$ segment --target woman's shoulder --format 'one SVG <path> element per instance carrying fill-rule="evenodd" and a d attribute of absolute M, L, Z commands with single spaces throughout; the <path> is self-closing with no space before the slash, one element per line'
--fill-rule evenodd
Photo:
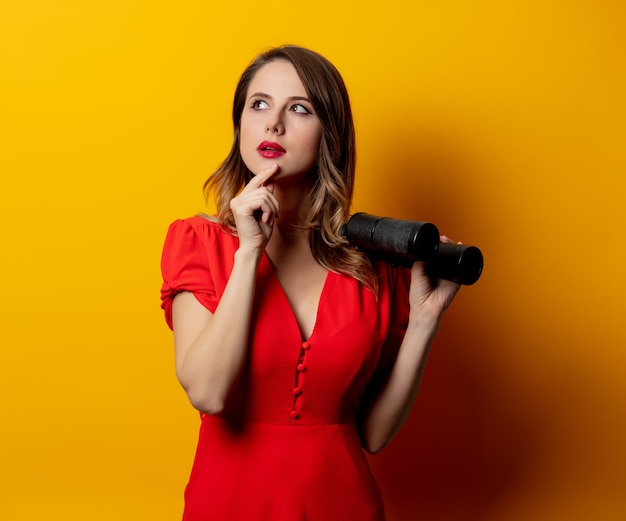
<path fill-rule="evenodd" d="M 209 237 L 213 239 L 220 237 L 225 239 L 229 237 L 234 238 L 234 234 L 225 226 L 218 222 L 217 217 L 202 213 L 187 218 L 177 219 L 170 224 L 169 229 L 169 234 L 180 234 L 191 233 L 201 238 L 209 239 Z"/>
<path fill-rule="evenodd" d="M 372 259 L 372 266 L 378 278 L 379 284 L 379 292 L 387 292 L 394 295 L 398 290 L 402 293 L 407 293 L 410 285 L 411 269 L 408 267 L 391 263 L 381 259 Z"/>
<path fill-rule="evenodd" d="M 171 226 L 184 226 L 193 229 L 200 229 L 204 228 L 209 229 L 219 229 L 225 232 L 226 228 L 220 224 L 215 216 L 203 213 L 200 213 L 193 216 L 185 218 L 177 219 L 173 222 Z"/>
<path fill-rule="evenodd" d="M 237 245 L 239 239 L 226 227 L 221 225 L 215 218 L 200 214 L 195 216 L 175 220 L 170 225 L 167 231 L 163 252 L 164 259 L 180 259 L 194 253 L 200 254 L 203 258 L 207 253 L 233 250 Z"/>

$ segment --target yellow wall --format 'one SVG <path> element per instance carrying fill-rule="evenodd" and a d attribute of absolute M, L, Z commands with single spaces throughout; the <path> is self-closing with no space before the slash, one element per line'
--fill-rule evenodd
<path fill-rule="evenodd" d="M 624 306 L 626 119 L 624 4 L 615 0 L 444 1 L 392 1 L 381 4 L 330 1 L 281 3 L 131 0 L 12 0 L 0 5 L 0 313 L 2 344 L 0 368 L 0 518 L 4 520 L 177 520 L 199 423 L 174 378 L 171 339 L 159 309 L 159 255 L 168 222 L 204 209 L 200 185 L 230 147 L 230 98 L 239 73 L 257 52 L 272 44 L 295 43 L 314 48 L 332 60 L 343 73 L 352 96 L 358 131 L 359 179 L 355 210 L 432 221 L 446 234 L 483 248 L 486 272 L 476 285 L 464 289 L 446 318 L 430 362 L 415 414 L 388 451 L 372 459 L 386 496 L 390 520 L 621 520 L 626 518 L 626 403 Z"/>

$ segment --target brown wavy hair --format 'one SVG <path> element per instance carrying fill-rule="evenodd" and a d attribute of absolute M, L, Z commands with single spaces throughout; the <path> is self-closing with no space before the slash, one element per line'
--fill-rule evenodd
<path fill-rule="evenodd" d="M 340 233 L 341 226 L 348 221 L 354 186 L 356 156 L 355 151 L 355 131 L 348 93 L 342 78 L 335 66 L 318 53 L 298 46 L 287 45 L 271 49 L 259 55 L 244 71 L 235 90 L 232 114 L 234 133 L 232 146 L 228 156 L 204 184 L 204 192 L 207 200 L 213 193 L 217 210 L 217 219 L 224 226 L 234 230 L 235 224 L 229 203 L 245 186 L 252 177 L 240 154 L 240 120 L 245 106 L 248 86 L 259 69 L 270 62 L 282 60 L 292 64 L 301 80 L 321 124 L 322 129 L 317 161 L 318 174 L 314 185 L 302 207 L 308 208 L 303 225 L 310 230 L 310 248 L 316 260 L 328 270 L 352 276 L 376 293 L 378 285 L 375 273 L 367 256 L 350 245 Z"/>

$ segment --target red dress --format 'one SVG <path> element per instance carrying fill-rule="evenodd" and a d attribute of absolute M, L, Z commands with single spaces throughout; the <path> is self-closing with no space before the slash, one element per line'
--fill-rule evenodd
<path fill-rule="evenodd" d="M 343 521 L 381 521 L 385 519 L 381 494 L 362 450 L 357 425 L 359 408 L 368 383 L 378 371 L 384 371 L 393 361 L 405 330 L 408 316 L 408 270 L 392 268 L 383 263 L 374 265 L 380 276 L 378 299 L 353 278 L 329 272 L 320 297 L 316 322 L 311 337 L 303 339 L 291 308 L 268 258 L 264 255 L 258 269 L 249 351 L 242 374 L 220 415 L 203 415 L 195 459 L 185 494 L 184 521 Z M 163 251 L 162 266 L 163 277 L 162 304 L 168 324 L 171 328 L 172 298 L 180 291 L 190 291 L 211 312 L 215 311 L 231 271 L 238 240 L 216 224 L 200 216 L 175 222 L 170 226 Z"/>

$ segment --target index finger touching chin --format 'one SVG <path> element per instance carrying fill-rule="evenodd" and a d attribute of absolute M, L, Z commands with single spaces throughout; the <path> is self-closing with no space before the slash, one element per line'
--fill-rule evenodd
<path fill-rule="evenodd" d="M 257 186 L 261 186 L 269 179 L 275 174 L 276 174 L 278 170 L 278 166 L 279 165 L 275 164 L 270 167 L 261 171 L 257 175 L 256 174 L 250 182 L 253 183 Z"/>

